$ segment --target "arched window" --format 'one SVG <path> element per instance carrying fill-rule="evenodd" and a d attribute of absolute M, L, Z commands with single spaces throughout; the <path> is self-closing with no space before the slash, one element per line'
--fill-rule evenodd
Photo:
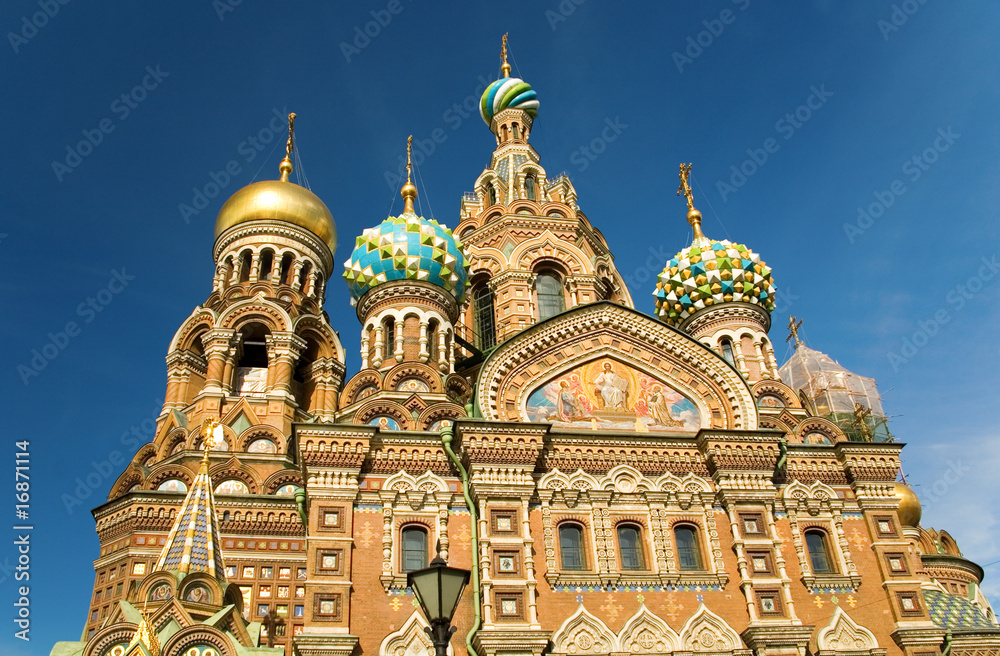
<path fill-rule="evenodd" d="M 267 349 L 267 337 L 271 334 L 267 327 L 259 323 L 249 323 L 240 328 L 241 338 L 240 356 L 233 374 L 233 389 L 235 394 L 242 396 L 261 397 L 265 395 L 267 391 L 268 356 Z"/>
<path fill-rule="evenodd" d="M 437 320 L 433 319 L 428 322 L 427 331 L 427 342 L 428 360 L 431 362 L 435 362 L 438 358 L 438 336 L 439 324 Z"/>
<path fill-rule="evenodd" d="M 383 359 L 387 360 L 392 357 L 394 357 L 395 321 L 393 317 L 388 317 L 384 320 L 383 329 L 384 351 Z"/>
<path fill-rule="evenodd" d="M 306 293 L 306 291 L 312 266 L 310 262 L 306 262 L 303 266 L 300 273 L 298 288 L 301 293 Z"/>
<path fill-rule="evenodd" d="M 536 198 L 535 181 L 534 176 L 529 174 L 525 178 L 525 187 L 526 195 L 527 199 L 534 201 Z"/>
<path fill-rule="evenodd" d="M 401 572 L 408 572 L 418 570 L 427 567 L 427 548 L 428 538 L 426 529 L 418 526 L 406 526 L 401 533 Z"/>
<path fill-rule="evenodd" d="M 293 256 L 292 254 L 287 253 L 282 257 L 281 262 L 279 276 L 276 282 L 280 284 L 291 284 L 291 275 Z"/>
<path fill-rule="evenodd" d="M 617 527 L 618 540 L 621 568 L 624 570 L 645 570 L 644 555 L 641 540 L 641 535 L 639 527 L 631 524 L 622 524 Z"/>
<path fill-rule="evenodd" d="M 732 365 L 735 366 L 735 360 L 732 342 L 729 338 L 723 338 L 721 341 L 721 349 L 724 359 Z"/>
<path fill-rule="evenodd" d="M 251 265 L 251 252 L 248 250 L 244 250 L 240 255 L 239 282 L 245 282 L 249 281 Z"/>
<path fill-rule="evenodd" d="M 685 571 L 697 571 L 703 569 L 698 539 L 695 527 L 688 525 L 680 525 L 675 528 L 674 532 L 680 570 Z"/>
<path fill-rule="evenodd" d="M 805 533 L 807 551 L 808 551 L 812 568 L 814 574 L 829 574 L 833 573 L 832 559 L 831 559 L 826 535 L 823 531 L 817 530 L 810 530 Z"/>
<path fill-rule="evenodd" d="M 520 137 L 519 127 L 517 123 L 512 124 L 513 134 L 513 138 L 515 139 L 519 139 Z"/>
<path fill-rule="evenodd" d="M 565 298 L 561 279 L 555 272 L 541 272 L 536 279 L 536 290 L 538 302 L 538 308 L 539 322 L 561 313 L 565 310 Z"/>
<path fill-rule="evenodd" d="M 487 186 L 487 188 L 489 201 L 489 205 L 495 205 L 497 202 L 497 195 L 494 186 L 491 184 Z"/>
<path fill-rule="evenodd" d="M 479 349 L 484 351 L 496 345 L 494 300 L 492 291 L 485 280 L 477 286 L 473 293 L 473 322 Z"/>
<path fill-rule="evenodd" d="M 568 523 L 559 525 L 559 535 L 561 566 L 563 570 L 580 570 L 585 569 L 585 564 L 583 542 L 583 532 L 582 527 L 576 524 Z"/>
<path fill-rule="evenodd" d="M 261 252 L 258 277 L 262 281 L 266 281 L 270 280 L 273 266 L 274 254 L 273 250 L 267 249 Z"/>

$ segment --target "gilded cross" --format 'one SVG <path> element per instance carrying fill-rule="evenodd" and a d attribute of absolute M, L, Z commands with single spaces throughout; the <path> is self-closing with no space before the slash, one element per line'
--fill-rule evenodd
<path fill-rule="evenodd" d="M 681 163 L 680 166 L 679 177 L 682 183 L 678 186 L 677 195 L 679 196 L 683 195 L 686 199 L 689 211 L 694 209 L 693 196 L 689 182 L 689 178 L 692 165 L 691 163 L 685 164 Z"/>
<path fill-rule="evenodd" d="M 293 151 L 294 143 L 294 122 L 296 118 L 296 113 L 289 113 L 288 118 L 288 130 L 289 136 L 286 145 L 286 157 L 290 158 Z"/>
<path fill-rule="evenodd" d="M 801 344 L 798 333 L 802 325 L 803 321 L 801 320 L 796 321 L 796 317 L 790 315 L 788 327 L 790 334 L 786 339 L 786 341 L 794 340 L 795 347 Z"/>
<path fill-rule="evenodd" d="M 504 77 L 509 77 L 511 68 L 507 60 L 507 46 L 508 34 L 504 34 L 502 38 L 501 57 L 502 64 L 501 66 L 501 70 Z"/>
<path fill-rule="evenodd" d="M 867 418 L 872 414 L 871 408 L 865 408 L 858 403 L 855 403 L 855 409 L 853 415 L 853 423 L 860 432 L 863 440 L 867 442 L 871 442 L 873 437 L 871 429 L 867 422 Z"/>

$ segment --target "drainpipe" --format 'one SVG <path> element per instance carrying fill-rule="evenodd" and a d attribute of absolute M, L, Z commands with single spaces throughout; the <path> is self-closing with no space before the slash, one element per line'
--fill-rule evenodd
<path fill-rule="evenodd" d="M 441 438 L 444 449 L 449 459 L 459 472 L 461 478 L 463 495 L 470 513 L 472 564 L 471 570 L 472 592 L 474 596 L 474 609 L 475 617 L 473 625 L 466 637 L 466 648 L 470 656 L 479 656 L 473 645 L 473 638 L 482 626 L 481 606 L 482 602 L 480 584 L 479 564 L 478 513 L 471 497 L 469 477 L 467 471 L 461 463 L 451 446 L 453 439 L 453 430 L 452 425 L 441 429 Z"/>
<path fill-rule="evenodd" d="M 951 648 L 951 644 L 953 635 L 951 630 L 949 628 L 946 632 L 943 648 L 941 652 L 942 656 L 948 656 Z"/>

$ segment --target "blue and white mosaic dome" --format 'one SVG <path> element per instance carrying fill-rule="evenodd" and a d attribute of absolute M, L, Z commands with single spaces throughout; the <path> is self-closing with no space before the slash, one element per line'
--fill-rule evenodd
<path fill-rule="evenodd" d="M 378 226 L 366 230 L 357 238 L 354 250 L 345 264 L 344 278 L 348 285 L 350 294 L 355 302 L 373 287 L 395 280 L 413 280 L 429 282 L 442 288 L 454 295 L 457 301 L 461 301 L 468 285 L 468 262 L 463 251 L 461 243 L 447 227 L 432 219 L 426 219 L 411 212 L 405 212 L 397 217 L 389 217 Z"/>

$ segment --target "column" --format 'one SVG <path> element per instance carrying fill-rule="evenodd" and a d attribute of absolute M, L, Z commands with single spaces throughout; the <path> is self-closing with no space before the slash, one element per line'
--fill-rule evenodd
<path fill-rule="evenodd" d="M 291 394 L 291 382 L 293 370 L 300 354 L 306 347 L 306 341 L 291 332 L 277 332 L 267 338 L 269 354 L 269 378 L 271 382 L 269 392 L 287 396 Z M 272 351 L 274 360 L 270 360 Z"/>
<path fill-rule="evenodd" d="M 384 329 L 384 325 L 379 323 L 374 330 L 374 337 L 375 341 L 374 350 L 374 355 L 372 363 L 371 362 L 373 368 L 377 368 L 381 366 L 383 359 Z"/>
<path fill-rule="evenodd" d="M 202 341 L 207 362 L 206 380 L 204 392 L 219 394 L 223 392 L 222 385 L 227 355 L 231 347 L 231 338 L 236 334 L 233 330 L 217 329 L 211 329 L 203 336 Z"/>
<path fill-rule="evenodd" d="M 770 372 L 766 364 L 762 349 L 761 342 L 755 340 L 753 343 L 757 360 L 759 363 L 760 377 L 764 379 L 771 377 Z"/>
<path fill-rule="evenodd" d="M 394 324 L 395 329 L 394 340 L 394 355 L 397 362 L 402 362 L 404 359 L 404 339 L 403 334 L 405 319 L 397 319 Z"/>
<path fill-rule="evenodd" d="M 421 320 L 419 324 L 419 358 L 420 362 L 425 363 L 429 361 L 429 353 L 428 349 L 429 335 L 428 336 L 429 323 L 425 320 Z"/>
<path fill-rule="evenodd" d="M 362 330 L 361 339 L 361 370 L 367 369 L 369 367 L 368 354 L 370 345 L 369 340 L 369 331 L 366 325 Z"/>
<path fill-rule="evenodd" d="M 438 342 L 438 369 L 443 372 L 449 372 L 450 353 L 446 352 L 446 334 L 444 324 L 440 324 L 436 334 L 434 337 Z"/>

